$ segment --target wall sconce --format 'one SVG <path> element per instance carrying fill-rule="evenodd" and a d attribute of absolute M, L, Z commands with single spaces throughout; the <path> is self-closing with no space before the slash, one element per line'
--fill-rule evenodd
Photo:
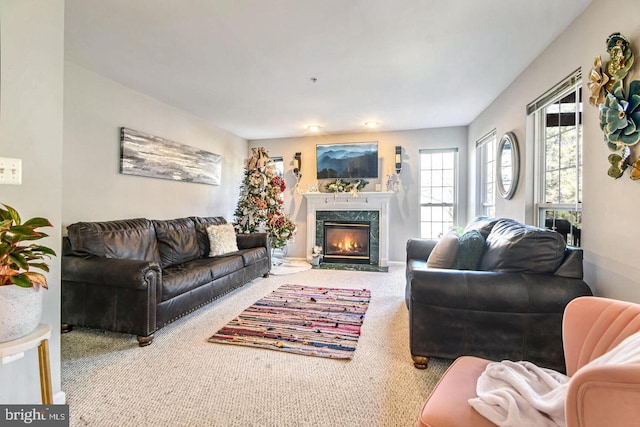
<path fill-rule="evenodd" d="M 301 178 L 301 152 L 296 152 L 294 156 L 293 165 L 293 173 L 296 178 L 299 179 Z"/>
<path fill-rule="evenodd" d="M 401 173 L 402 165 L 402 160 L 401 156 L 402 152 L 402 147 L 400 146 L 396 146 L 395 149 L 395 165 L 396 173 L 399 174 Z"/>

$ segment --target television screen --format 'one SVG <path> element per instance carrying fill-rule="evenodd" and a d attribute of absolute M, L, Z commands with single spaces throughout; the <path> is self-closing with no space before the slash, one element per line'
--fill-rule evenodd
<path fill-rule="evenodd" d="M 317 179 L 338 178 L 378 178 L 378 142 L 359 142 L 357 143 L 321 144 L 316 145 L 317 175 Z"/>

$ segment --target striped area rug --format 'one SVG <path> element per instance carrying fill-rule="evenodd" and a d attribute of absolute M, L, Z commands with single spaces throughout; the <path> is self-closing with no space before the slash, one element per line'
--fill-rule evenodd
<path fill-rule="evenodd" d="M 270 294 L 258 301 L 209 338 L 208 342 L 251 346 L 326 358 L 352 359 L 359 336 L 362 323 L 370 301 L 370 290 L 359 290 L 290 285 L 283 285 Z"/>

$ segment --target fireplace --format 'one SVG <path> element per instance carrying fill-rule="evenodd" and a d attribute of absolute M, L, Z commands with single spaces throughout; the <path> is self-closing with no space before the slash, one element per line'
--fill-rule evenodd
<path fill-rule="evenodd" d="M 325 221 L 323 224 L 323 232 L 324 236 L 323 243 L 324 262 L 343 263 L 370 263 L 370 222 L 366 221 Z"/>
<path fill-rule="evenodd" d="M 369 240 L 369 265 L 374 266 L 380 271 L 388 271 L 389 247 L 389 203 L 394 193 L 386 192 L 361 192 L 356 196 L 351 193 L 305 193 L 304 197 L 307 204 L 307 244 L 309 249 L 307 254 L 309 261 L 311 251 L 316 245 L 324 249 L 324 222 L 336 222 L 365 221 L 370 223 Z M 353 264 L 354 270 L 367 268 L 367 264 Z"/>

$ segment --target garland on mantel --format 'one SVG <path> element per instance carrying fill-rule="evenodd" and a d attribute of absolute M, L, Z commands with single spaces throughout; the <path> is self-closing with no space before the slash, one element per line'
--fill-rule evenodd
<path fill-rule="evenodd" d="M 341 179 L 336 179 L 338 180 L 325 184 L 325 190 L 328 192 L 334 193 L 353 192 L 354 196 L 366 186 L 369 182 L 363 179 L 358 180 L 351 182 L 342 181 Z"/>

